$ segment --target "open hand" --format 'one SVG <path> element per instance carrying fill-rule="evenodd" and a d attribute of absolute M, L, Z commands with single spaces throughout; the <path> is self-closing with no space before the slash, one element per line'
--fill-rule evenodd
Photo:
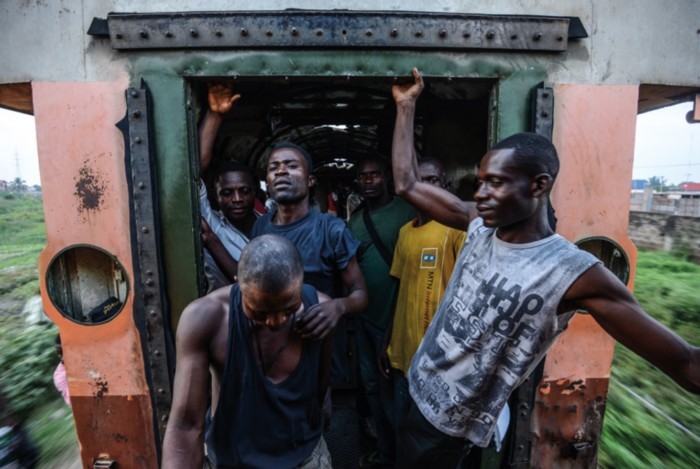
<path fill-rule="evenodd" d="M 233 91 L 232 85 L 216 83 L 218 84 L 209 84 L 208 91 L 208 97 L 209 107 L 212 112 L 223 114 L 227 113 L 232 109 L 233 105 L 241 96 L 240 94 L 234 94 Z"/>

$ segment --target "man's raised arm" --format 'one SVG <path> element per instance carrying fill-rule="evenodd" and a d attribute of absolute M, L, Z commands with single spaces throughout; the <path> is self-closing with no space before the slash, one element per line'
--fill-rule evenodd
<path fill-rule="evenodd" d="M 394 182 L 396 193 L 403 198 L 438 222 L 457 229 L 467 231 L 471 219 L 469 212 L 469 203 L 461 200 L 450 192 L 442 188 L 422 182 L 418 172 L 414 142 L 414 122 L 416 102 L 424 87 L 423 80 L 418 70 L 413 68 L 414 83 L 403 85 L 394 85 L 391 90 L 397 108 L 397 112 L 392 149 L 392 161 Z"/>
<path fill-rule="evenodd" d="M 209 167 L 212 157 L 214 142 L 222 121 L 222 115 L 228 112 L 232 109 L 234 103 L 240 98 L 240 94 L 234 94 L 230 86 L 222 84 L 210 84 L 208 87 L 208 108 L 206 111 L 199 130 L 199 142 L 200 164 L 199 173 L 201 177 Z"/>

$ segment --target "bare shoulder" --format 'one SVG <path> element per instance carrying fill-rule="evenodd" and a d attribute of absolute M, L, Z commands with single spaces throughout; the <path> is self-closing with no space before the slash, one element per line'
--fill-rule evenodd
<path fill-rule="evenodd" d="M 216 290 L 205 296 L 197 299 L 190 303 L 184 310 L 179 321 L 177 329 L 178 341 L 184 340 L 197 342 L 202 341 L 210 341 L 225 324 L 229 307 L 229 298 L 231 286 L 227 286 L 220 289 Z"/>

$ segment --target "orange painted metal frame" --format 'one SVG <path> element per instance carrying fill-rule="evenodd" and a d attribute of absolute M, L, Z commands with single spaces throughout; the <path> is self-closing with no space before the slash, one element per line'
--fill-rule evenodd
<path fill-rule="evenodd" d="M 594 236 L 608 238 L 620 245 L 627 255 L 630 263 L 629 289 L 633 288 L 637 251 L 627 235 L 638 94 L 638 86 L 620 85 L 559 84 L 554 86 L 554 129 L 553 140 L 559 152 L 561 169 L 551 197 L 558 217 L 557 232 L 573 242 Z M 533 427 L 535 438 L 532 460 L 532 467 L 591 467 L 595 465 L 598 439 L 600 434 L 615 342 L 589 315 L 577 314 L 565 332 L 547 356 L 543 378 L 536 394 Z"/>
<path fill-rule="evenodd" d="M 43 305 L 50 319 L 58 325 L 63 343 L 64 358 L 83 464 L 89 467 L 99 457 L 116 461 L 119 467 L 158 467 L 153 427 L 153 418 L 140 335 L 133 318 L 133 263 L 130 236 L 127 178 L 125 173 L 123 136 L 114 125 L 123 118 L 126 109 L 124 92 L 129 83 L 125 80 L 105 83 L 36 83 L 32 86 L 47 237 L 47 245 L 39 258 L 39 267 Z M 81 325 L 62 316 L 49 299 L 46 286 L 46 269 L 52 258 L 64 248 L 78 244 L 95 245 L 115 256 L 126 270 L 131 289 L 121 312 L 109 322 L 98 325 Z M 84 183 L 91 184 L 90 201 L 79 187 Z"/>

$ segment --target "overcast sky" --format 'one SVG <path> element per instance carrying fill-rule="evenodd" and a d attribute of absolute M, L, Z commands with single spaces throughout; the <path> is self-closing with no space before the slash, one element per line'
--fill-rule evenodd
<path fill-rule="evenodd" d="M 687 180 L 700 182 L 700 124 L 688 124 L 685 119 L 686 113 L 692 109 L 692 103 L 688 102 L 682 104 L 643 114 L 638 116 L 633 179 L 647 179 L 653 176 L 665 177 L 669 183 L 676 184 Z M 0 179 L 10 181 L 17 177 L 24 179 L 28 185 L 40 185 L 39 171 L 37 159 L 36 138 L 33 117 L 19 113 L 0 109 Z"/>

